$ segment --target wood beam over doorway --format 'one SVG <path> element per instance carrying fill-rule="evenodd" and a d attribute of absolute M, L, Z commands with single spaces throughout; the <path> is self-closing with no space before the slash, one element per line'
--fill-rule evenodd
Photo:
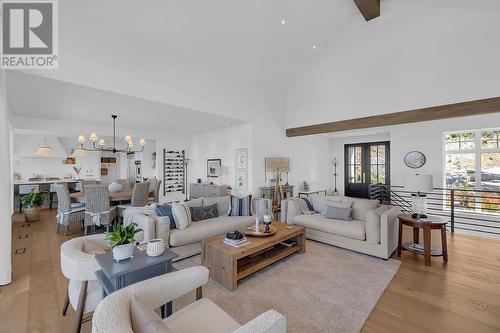
<path fill-rule="evenodd" d="M 380 0 L 354 0 L 355 3 L 359 9 L 366 20 L 367 21 L 369 21 L 375 18 L 380 16 Z"/>
<path fill-rule="evenodd" d="M 293 128 L 287 128 L 286 133 L 287 137 L 310 135 L 360 129 L 401 124 L 452 118 L 470 116 L 500 112 L 500 97 L 458 103 L 406 111 L 376 115 L 372 116 L 319 124 Z"/>

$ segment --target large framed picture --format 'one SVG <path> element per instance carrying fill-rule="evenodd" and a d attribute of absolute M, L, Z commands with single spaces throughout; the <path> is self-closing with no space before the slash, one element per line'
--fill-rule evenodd
<path fill-rule="evenodd" d="M 235 190 L 238 191 L 245 191 L 249 188 L 248 187 L 247 170 L 236 170 L 235 175 Z"/>
<path fill-rule="evenodd" d="M 248 150 L 247 148 L 244 148 L 240 149 L 236 149 L 235 152 L 236 169 L 247 169 L 248 165 Z"/>
<path fill-rule="evenodd" d="M 207 177 L 219 177 L 221 174 L 221 159 L 207 159 Z"/>

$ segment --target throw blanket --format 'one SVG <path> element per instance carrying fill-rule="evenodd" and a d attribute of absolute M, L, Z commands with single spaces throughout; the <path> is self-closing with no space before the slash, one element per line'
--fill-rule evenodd
<path fill-rule="evenodd" d="M 132 207 L 126 208 L 123 212 L 123 222 L 124 226 L 128 226 L 129 224 L 133 223 L 133 219 L 136 214 L 140 214 L 150 216 L 152 215 L 156 215 L 155 207 L 156 209 L 156 204 L 152 204 L 142 207 Z"/>
<path fill-rule="evenodd" d="M 300 209 L 302 214 L 304 214 L 311 215 L 312 213 L 309 209 L 304 199 L 303 198 L 295 197 L 293 198 L 292 198 L 289 200 L 296 202 L 298 205 Z"/>

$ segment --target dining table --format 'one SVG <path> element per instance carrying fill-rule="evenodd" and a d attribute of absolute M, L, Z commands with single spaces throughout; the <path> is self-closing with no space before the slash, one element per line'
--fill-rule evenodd
<path fill-rule="evenodd" d="M 109 193 L 109 197 L 111 202 L 118 202 L 127 201 L 131 200 L 132 194 L 132 189 L 122 189 L 122 190 L 115 192 L 111 192 Z M 81 192 L 75 192 L 70 194 L 70 197 L 81 203 L 85 203 L 85 194 L 82 190 Z"/>

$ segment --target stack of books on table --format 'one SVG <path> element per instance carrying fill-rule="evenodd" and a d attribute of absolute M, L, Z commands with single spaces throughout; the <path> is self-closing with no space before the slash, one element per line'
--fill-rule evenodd
<path fill-rule="evenodd" d="M 224 244 L 238 248 L 242 247 L 249 244 L 247 237 L 243 237 L 242 239 L 235 240 L 237 239 L 230 239 L 226 237 L 225 236 L 224 243 Z"/>

